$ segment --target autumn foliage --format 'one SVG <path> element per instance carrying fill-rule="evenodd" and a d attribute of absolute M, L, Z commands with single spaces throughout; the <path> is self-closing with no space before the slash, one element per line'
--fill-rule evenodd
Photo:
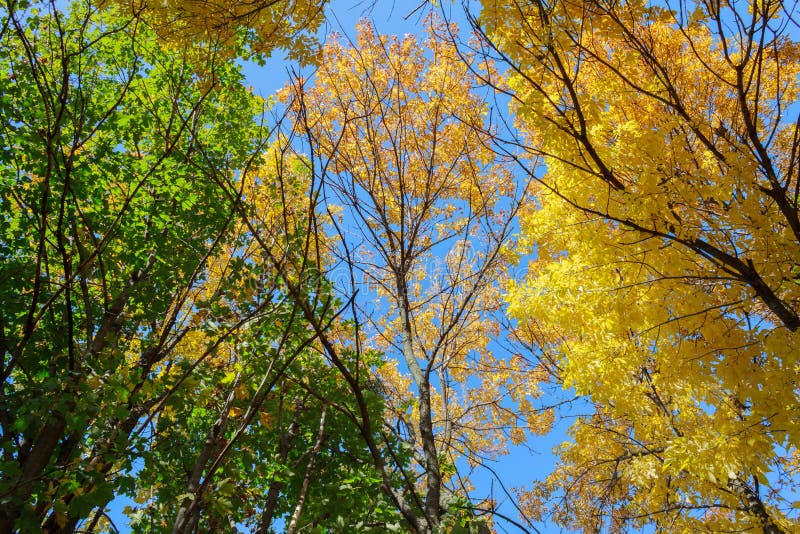
<path fill-rule="evenodd" d="M 554 511 L 559 522 L 580 529 L 621 529 L 653 522 L 669 530 L 796 529 L 785 492 L 794 485 L 793 468 L 798 435 L 796 408 L 798 301 L 798 131 L 790 110 L 798 93 L 798 50 L 779 2 L 739 4 L 681 4 L 677 10 L 635 2 L 558 2 L 551 5 L 487 2 L 481 17 L 491 43 L 510 65 L 507 82 L 521 138 L 530 156 L 543 157 L 547 170 L 539 180 L 536 204 L 522 217 L 523 233 L 538 253 L 529 276 L 508 294 L 512 316 L 536 323 L 543 332 L 542 350 L 557 351 L 563 360 L 562 384 L 591 399 L 595 412 L 572 426 L 570 443 L 562 447 L 562 462 L 544 486 L 561 497 Z"/>
<path fill-rule="evenodd" d="M 640 0 L 485 0 L 460 14 L 471 34 L 444 19 L 445 5 L 422 3 L 417 35 L 387 36 L 366 20 L 324 40 L 317 32 L 326 21 L 326 1 L 12 1 L 0 7 L 0 513 L 0 532 L 412 532 L 420 534 L 514 531 L 798 532 L 800 305 L 800 48 L 796 6 L 787 2 L 647 2 Z M 277 50 L 312 69 L 287 73 L 283 91 L 265 99 L 247 85 L 241 61 L 263 64 Z M 509 461 L 553 446 L 556 460 L 537 477 Z"/>
<path fill-rule="evenodd" d="M 355 311 L 354 319 L 363 323 L 368 345 L 402 363 L 408 373 L 399 373 L 395 364 L 378 371 L 387 396 L 387 420 L 403 443 L 418 453 L 412 457 L 424 479 L 420 483 L 425 501 L 416 528 L 421 531 L 437 530 L 447 514 L 459 516 L 464 493 L 472 486 L 467 475 L 457 476 L 459 465 L 476 465 L 505 453 L 509 443 L 517 444 L 549 428 L 551 412 L 536 410 L 532 401 L 539 396 L 537 368 L 529 359 L 496 354 L 492 342 L 503 336 L 500 284 L 510 259 L 514 215 L 527 200 L 527 180 L 515 181 L 505 160 L 492 151 L 487 106 L 473 90 L 480 81 L 446 36 L 458 30 L 430 17 L 424 42 L 410 35 L 400 39 L 379 35 L 368 23 L 357 26 L 357 41 L 348 47 L 335 40 L 326 45 L 312 86 L 304 87 L 300 81 L 286 90 L 298 129 L 318 158 L 324 195 L 343 212 L 329 224 L 339 242 L 332 254 L 350 268 L 359 282 L 352 289 L 374 297 L 378 309 Z"/>

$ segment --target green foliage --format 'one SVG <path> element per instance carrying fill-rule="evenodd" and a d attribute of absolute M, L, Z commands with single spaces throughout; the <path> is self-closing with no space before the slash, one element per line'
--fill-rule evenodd
<path fill-rule="evenodd" d="M 269 513 L 272 520 L 283 518 L 287 524 L 300 498 L 309 458 L 313 455 L 316 459 L 298 525 L 314 532 L 351 530 L 382 532 L 387 524 L 397 522 L 396 514 L 381 491 L 381 482 L 350 414 L 353 409 L 352 394 L 335 369 L 330 368 L 316 351 L 305 350 L 298 353 L 286 346 L 276 360 L 262 357 L 271 350 L 262 343 L 271 337 L 268 323 L 253 326 L 239 339 L 244 347 L 237 351 L 237 367 L 244 369 L 238 381 L 226 375 L 225 369 L 207 366 L 196 373 L 199 383 L 190 394 L 195 402 L 179 402 L 161 415 L 155 426 L 156 439 L 144 467 L 137 475 L 136 506 L 130 512 L 134 532 L 171 532 L 177 508 L 183 499 L 194 497 L 184 493 L 186 481 L 212 428 L 227 407 L 230 421 L 221 444 L 236 442 L 202 494 L 202 513 L 197 527 L 201 532 L 225 529 L 230 520 L 256 530 L 259 524 L 264 524 L 265 505 L 273 491 L 274 507 Z M 265 377 L 273 386 L 258 408 L 256 416 L 250 424 L 242 424 L 260 383 Z M 323 409 L 326 413 L 324 436 L 318 451 L 314 450 Z M 381 399 L 376 394 L 370 409 L 379 420 L 383 409 Z M 226 407 L 225 400 L 232 392 L 235 401 Z M 274 369 L 288 363 L 286 372 Z"/>
<path fill-rule="evenodd" d="M 299 157 L 284 162 L 275 146 L 265 151 L 260 123 L 265 103 L 242 86 L 242 74 L 231 60 L 187 54 L 163 43 L 141 20 L 78 2 L 65 12 L 53 6 L 12 4 L 3 14 L 0 48 L 0 347 L 3 357 L 0 411 L 0 531 L 53 532 L 106 528 L 100 513 L 115 496 L 128 495 L 138 503 L 127 510 L 134 532 L 226 530 L 232 523 L 267 527 L 272 519 L 296 517 L 298 526 L 313 531 L 398 529 L 396 514 L 381 490 L 382 481 L 365 446 L 349 384 L 323 357 L 320 346 L 293 298 L 292 287 L 314 297 L 310 313 L 326 325 L 338 325 L 330 285 L 321 277 L 309 214 L 316 208 L 307 200 L 308 168 Z M 345 362 L 365 384 L 381 357 L 375 353 L 367 363 L 352 356 Z M 383 419 L 383 397 L 366 391 L 368 417 Z"/>
<path fill-rule="evenodd" d="M 67 13 L 12 4 L 11 10 L 2 13 L 4 30 L 0 46 L 0 313 L 3 384 L 0 417 L 3 466 L 1 483 L 0 524 L 32 532 L 41 526 L 67 528 L 110 500 L 123 480 L 112 473 L 130 469 L 144 438 L 133 433 L 141 418 L 163 398 L 171 384 L 160 377 L 170 350 L 187 331 L 182 313 L 192 288 L 200 282 L 210 254 L 226 241 L 233 208 L 218 183 L 232 179 L 260 142 L 254 118 L 262 104 L 241 86 L 241 75 L 233 64 L 215 65 L 216 83 L 212 86 L 195 83 L 192 66 L 180 53 L 160 50 L 150 32 L 135 21 L 99 13 L 89 4 L 77 4 Z"/>

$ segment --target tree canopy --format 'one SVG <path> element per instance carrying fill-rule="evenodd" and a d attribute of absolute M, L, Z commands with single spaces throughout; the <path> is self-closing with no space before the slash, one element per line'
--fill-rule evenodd
<path fill-rule="evenodd" d="M 562 463 L 544 485 L 549 492 L 564 492 L 556 513 L 561 522 L 582 529 L 616 529 L 653 522 L 667 529 L 760 529 L 771 532 L 795 530 L 790 496 L 797 443 L 798 297 L 798 125 L 795 104 L 798 92 L 798 45 L 790 6 L 779 2 L 655 5 L 640 2 L 555 2 L 551 4 L 487 3 L 479 21 L 488 36 L 484 43 L 509 64 L 508 84 L 522 145 L 530 156 L 543 158 L 547 169 L 538 180 L 537 202 L 522 218 L 522 232 L 538 250 L 528 278 L 508 293 L 511 314 L 538 325 L 544 350 L 559 352 L 563 365 L 558 379 L 593 401 L 595 412 L 572 426 L 570 443 L 562 448 Z"/>
<path fill-rule="evenodd" d="M 415 35 L 387 36 L 366 19 L 327 38 L 318 32 L 331 12 L 326 1 L 180 2 L 9 0 L 0 7 L 0 418 L 0 532 L 522 532 L 792 532 L 800 530 L 798 382 L 800 355 L 800 41 L 796 5 L 786 2 L 646 2 L 642 0 L 490 0 L 461 6 L 462 28 L 444 18 L 458 7 L 425 2 L 404 9 L 419 17 Z M 281 49 L 292 67 L 269 74 L 285 85 L 275 96 L 261 97 L 243 66 L 264 62 Z M 555 462 L 536 477 L 512 462 L 555 445 Z"/>

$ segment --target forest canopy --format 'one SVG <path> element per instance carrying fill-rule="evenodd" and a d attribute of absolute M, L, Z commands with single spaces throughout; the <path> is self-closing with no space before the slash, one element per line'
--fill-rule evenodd
<path fill-rule="evenodd" d="M 0 532 L 415 532 L 796 532 L 800 527 L 800 388 L 800 50 L 797 5 L 779 0 L 744 2 L 604 0 L 441 2 L 404 7 L 375 1 L 356 26 L 325 36 L 335 6 L 324 1 L 162 2 L 7 0 L 0 13 Z M 415 33 L 387 36 L 369 16 L 394 8 L 415 21 Z M 257 71 L 281 91 L 262 96 L 248 69 L 282 53 L 289 68 Z"/>

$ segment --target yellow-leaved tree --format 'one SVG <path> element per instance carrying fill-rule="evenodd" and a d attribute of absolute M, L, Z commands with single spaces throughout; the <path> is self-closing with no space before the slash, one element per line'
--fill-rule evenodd
<path fill-rule="evenodd" d="M 552 514 L 559 523 L 586 531 L 619 531 L 651 522 L 663 531 L 790 532 L 800 528 L 793 498 L 797 477 L 800 298 L 800 221 L 798 214 L 800 135 L 797 118 L 799 54 L 794 6 L 777 0 L 750 2 L 671 2 L 554 0 L 530 2 L 485 0 L 476 24 L 489 51 L 507 62 L 504 90 L 512 97 L 519 142 L 532 158 L 544 157 L 545 170 L 527 168 L 539 175 L 536 201 L 523 216 L 523 233 L 537 252 L 527 279 L 509 293 L 513 315 L 536 328 L 539 351 L 558 355 L 559 381 L 592 401 L 593 413 L 576 421 L 560 451 L 562 463 L 541 487 L 528 494 L 530 505 L 557 498 Z"/>
<path fill-rule="evenodd" d="M 156 32 L 162 43 L 187 52 L 205 55 L 209 49 L 220 55 L 222 61 L 238 56 L 267 58 L 274 50 L 284 49 L 291 59 L 305 62 L 313 59 L 317 47 L 314 35 L 324 21 L 324 10 L 327 0 L 263 0 L 236 2 L 224 2 L 216 0 L 167 0 L 152 2 L 141 0 L 104 0 L 98 4 L 100 9 L 114 9 L 126 16 L 132 16 L 145 22 Z"/>
<path fill-rule="evenodd" d="M 330 225 L 337 239 L 330 254 L 339 260 L 347 283 L 339 286 L 353 305 L 350 317 L 362 335 L 355 341 L 357 353 L 378 348 L 398 363 L 379 370 L 388 404 L 384 432 L 405 445 L 393 455 L 411 455 L 417 472 L 403 472 L 403 500 L 395 498 L 412 532 L 435 532 L 460 518 L 467 521 L 493 511 L 493 502 L 470 502 L 467 469 L 505 452 L 509 442 L 519 442 L 549 426 L 549 412 L 539 413 L 534 406 L 540 372 L 525 359 L 496 354 L 492 341 L 500 336 L 501 299 L 498 285 L 510 261 L 512 222 L 528 191 L 524 183 L 515 183 L 506 163 L 490 149 L 486 103 L 473 91 L 480 81 L 442 35 L 454 29 L 430 18 L 424 43 L 409 35 L 402 39 L 378 35 L 368 23 L 359 25 L 357 42 L 348 47 L 334 39 L 326 46 L 313 85 L 299 82 L 287 90 L 296 131 L 305 137 L 310 159 L 322 185 L 321 194 L 329 203 Z M 474 528 L 485 528 L 487 522 L 477 521 Z"/>

